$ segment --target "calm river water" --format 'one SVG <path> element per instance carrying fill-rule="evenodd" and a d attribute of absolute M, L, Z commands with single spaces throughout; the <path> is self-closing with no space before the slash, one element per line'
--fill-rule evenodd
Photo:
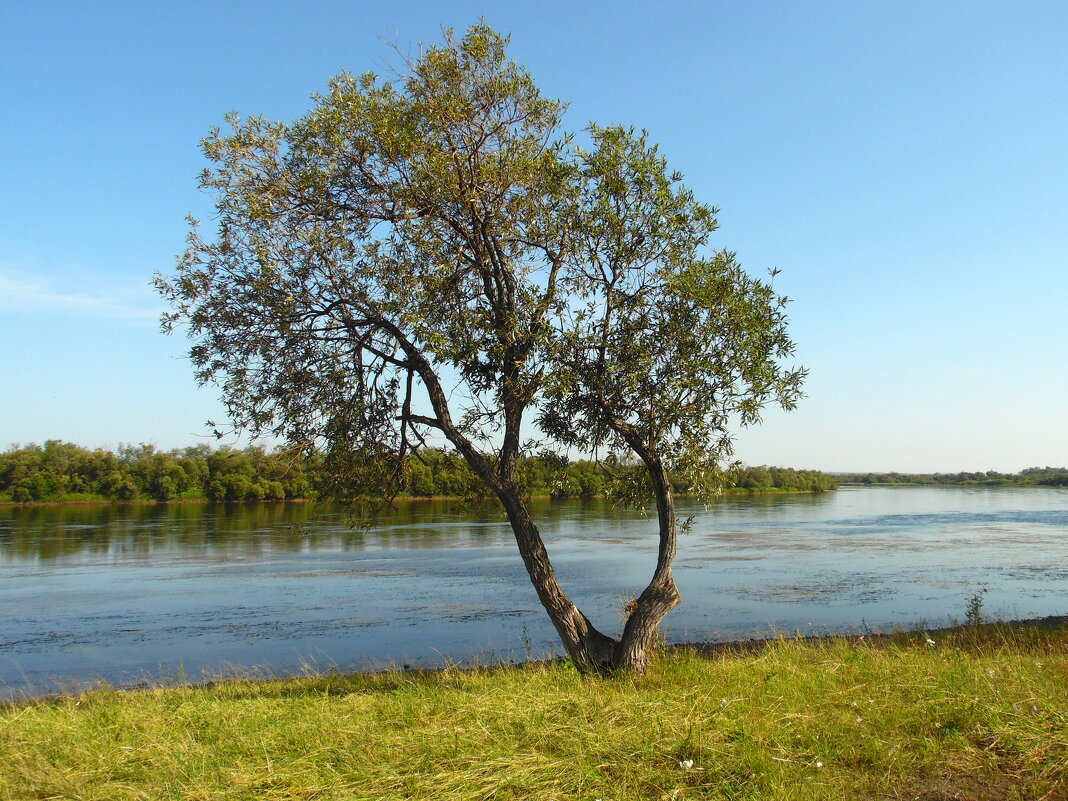
<path fill-rule="evenodd" d="M 524 659 L 558 652 L 554 633 L 527 579 L 503 515 L 492 505 L 476 508 L 438 501 L 401 504 L 369 530 L 353 529 L 342 510 L 301 504 L 115 506 L 0 508 L 0 697 L 69 689 L 99 677 L 122 685 L 150 679 L 198 680 L 208 673 L 252 672 L 291 673 L 303 670 Z M 681 502 L 683 515 L 694 515 L 692 531 L 681 539 L 676 572 L 684 603 L 667 618 L 663 631 L 670 642 L 734 639 L 779 632 L 848 632 L 943 624 L 964 617 L 967 598 L 984 590 L 984 612 L 1008 619 L 1068 612 L 1068 490 L 1029 488 L 864 488 L 814 495 L 729 497 L 709 507 Z M 655 518 L 594 501 L 538 502 L 534 508 L 565 589 L 599 627 L 616 631 L 620 607 L 644 586 L 656 558 Z"/>

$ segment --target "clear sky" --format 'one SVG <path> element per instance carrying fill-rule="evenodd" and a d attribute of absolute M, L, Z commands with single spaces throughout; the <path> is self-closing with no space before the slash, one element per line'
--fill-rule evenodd
<path fill-rule="evenodd" d="M 567 100 L 569 125 L 624 123 L 646 128 L 700 199 L 722 208 L 717 246 L 730 248 L 754 274 L 780 267 L 776 287 L 794 299 L 790 314 L 800 362 L 811 369 L 806 398 L 794 414 L 770 413 L 764 425 L 737 437 L 743 461 L 834 470 L 957 471 L 1068 464 L 1066 318 L 1068 279 L 1068 4 L 1061 2 L 631 2 L 264 2 L 98 2 L 0 3 L 0 148 L 4 162 L 0 211 L 0 446 L 59 438 L 94 448 L 149 441 L 167 449 L 205 441 L 205 420 L 224 417 L 213 389 L 196 389 L 182 339 L 157 333 L 160 302 L 148 284 L 155 270 L 169 271 L 183 246 L 187 213 L 210 220 L 210 199 L 196 190 L 196 175 L 205 165 L 198 142 L 230 110 L 291 121 L 311 107 L 309 97 L 339 71 L 384 70 L 398 61 L 383 39 L 410 50 L 439 41 L 442 24 L 460 29 L 481 18 L 512 37 L 512 56 L 528 67 L 546 94 Z"/>

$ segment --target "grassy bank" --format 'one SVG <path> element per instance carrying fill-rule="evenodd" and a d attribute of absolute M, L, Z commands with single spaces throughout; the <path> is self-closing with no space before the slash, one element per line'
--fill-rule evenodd
<path fill-rule="evenodd" d="M 883 640 L 780 640 L 751 653 L 728 649 L 709 657 L 681 649 L 664 652 L 646 677 L 583 678 L 561 663 L 487 670 L 340 676 L 258 682 L 226 681 L 205 687 L 90 694 L 0 707 L 0 799 L 575 799 L 800 799 L 883 798 L 1054 799 L 1068 796 L 1068 634 L 1063 627 L 1002 626 L 926 635 L 904 635 Z"/>

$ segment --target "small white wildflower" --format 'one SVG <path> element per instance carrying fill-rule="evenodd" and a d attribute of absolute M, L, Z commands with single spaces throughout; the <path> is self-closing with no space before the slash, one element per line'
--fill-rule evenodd
<path fill-rule="evenodd" d="M 821 768 L 824 766 L 823 765 L 822 761 L 817 760 L 815 764 L 815 765 L 817 768 Z"/>
<path fill-rule="evenodd" d="M 994 677 L 996 674 L 995 670 L 989 668 L 986 672 L 989 677 Z"/>
<path fill-rule="evenodd" d="M 679 764 L 682 769 L 687 770 L 692 769 L 694 765 L 694 760 L 690 759 L 679 760 Z"/>

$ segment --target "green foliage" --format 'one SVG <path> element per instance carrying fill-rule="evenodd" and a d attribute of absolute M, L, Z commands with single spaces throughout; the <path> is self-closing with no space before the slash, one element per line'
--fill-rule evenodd
<path fill-rule="evenodd" d="M 120 446 L 117 453 L 101 450 L 89 451 L 73 444 L 50 440 L 43 447 L 35 444 L 11 448 L 0 454 L 0 494 L 7 494 L 14 502 L 105 499 L 115 501 L 148 500 L 276 500 L 314 497 L 313 481 L 309 477 L 320 460 L 296 458 L 287 452 L 268 453 L 262 448 L 212 450 L 205 445 L 170 451 L 159 451 L 153 445 Z"/>
<path fill-rule="evenodd" d="M 96 492 L 101 478 L 112 471 L 116 464 L 116 456 L 102 451 L 88 452 L 74 445 L 56 440 L 49 440 L 42 447 L 34 444 L 21 449 L 10 449 L 0 466 L 0 490 L 10 493 L 15 502 L 29 502 L 72 493 Z"/>
<path fill-rule="evenodd" d="M 212 167 L 203 174 L 202 186 L 216 193 L 219 225 L 215 240 L 202 239 L 194 227 L 176 275 L 156 282 L 174 309 L 166 325 L 187 323 L 199 380 L 220 384 L 233 424 L 256 434 L 267 433 L 320 453 L 338 480 L 327 488 L 344 495 L 397 491 L 411 451 L 425 440 L 426 428 L 438 429 L 459 448 L 461 439 L 488 441 L 503 417 L 482 406 L 499 401 L 505 374 L 512 399 L 535 392 L 539 366 L 528 362 L 544 334 L 552 294 L 538 288 L 563 257 L 555 254 L 567 240 L 571 166 L 556 131 L 563 105 L 542 97 L 527 72 L 505 58 L 506 40 L 485 26 L 474 26 L 461 41 L 448 34 L 444 45 L 426 49 L 404 81 L 383 80 L 374 74 L 336 76 L 309 114 L 291 125 L 229 116 L 227 132 L 216 130 L 203 143 Z M 442 408 L 439 380 L 443 368 L 457 371 L 474 397 L 471 406 L 453 413 Z M 432 415 L 412 406 L 421 388 L 431 394 Z"/>
<path fill-rule="evenodd" d="M 560 337 L 553 342 L 539 425 L 557 441 L 589 452 L 606 448 L 611 453 L 663 464 L 689 491 L 712 495 L 722 486 L 721 462 L 732 454 L 728 423 L 754 424 L 769 401 L 791 409 L 799 397 L 804 370 L 784 370 L 779 362 L 794 352 L 786 331 L 785 298 L 776 296 L 770 285 L 749 277 L 728 251 L 701 255 L 716 227 L 716 209 L 697 202 L 642 131 L 592 126 L 593 150 L 581 153 L 580 266 L 560 277 L 570 302 L 560 313 Z"/>
<path fill-rule="evenodd" d="M 162 452 L 150 445 L 121 446 L 116 454 L 105 450 L 90 451 L 73 444 L 50 440 L 43 447 L 32 444 L 0 452 L 0 501 L 31 502 L 67 500 L 197 500 L 228 501 L 314 499 L 331 479 L 319 454 L 270 453 L 259 447 L 212 449 L 204 445 Z M 524 494 L 560 498 L 626 494 L 619 484 L 647 482 L 646 474 L 636 465 L 613 461 L 572 460 L 546 452 L 519 460 L 517 471 Z M 485 490 L 461 455 L 438 448 L 428 448 L 409 460 L 400 488 L 402 494 L 414 497 L 473 497 Z M 726 475 L 727 485 L 753 490 L 784 489 L 818 492 L 836 487 L 833 477 L 816 471 L 762 468 L 737 468 Z M 679 481 L 674 490 L 684 494 L 689 488 Z"/>
<path fill-rule="evenodd" d="M 849 473 L 837 474 L 837 478 L 841 484 L 898 484 L 968 486 L 1068 486 L 1068 467 L 1028 467 L 1016 474 L 999 473 L 995 471 L 921 474 L 897 473 Z"/>
<path fill-rule="evenodd" d="M 745 467 L 738 466 L 729 471 L 728 478 L 729 486 L 756 491 L 773 489 L 818 492 L 836 489 L 838 485 L 837 477 L 818 471 L 765 466 Z"/>
<path fill-rule="evenodd" d="M 320 453 L 335 482 L 324 488 L 341 495 L 401 492 L 407 479 L 419 495 L 433 490 L 411 455 L 435 438 L 449 442 L 472 466 L 478 484 L 540 486 L 548 479 L 528 460 L 525 477 L 514 477 L 525 416 L 536 416 L 554 447 L 631 456 L 635 442 L 653 443 L 659 459 L 694 492 L 722 485 L 721 460 L 730 455 L 729 423 L 754 424 L 767 402 L 793 406 L 805 373 L 779 366 L 794 348 L 786 335 L 785 298 L 745 273 L 730 252 L 708 250 L 717 210 L 698 202 L 644 133 L 622 127 L 589 127 L 587 149 L 560 127 L 563 104 L 543 97 L 527 72 L 506 57 L 507 38 L 476 24 L 460 40 L 447 31 L 444 44 L 425 49 L 402 80 L 340 74 L 304 117 L 290 124 L 232 115 L 202 143 L 211 165 L 200 183 L 215 195 L 219 222 L 214 239 L 203 238 L 195 224 L 175 275 L 157 277 L 157 287 L 172 308 L 164 327 L 186 326 L 198 380 L 219 385 L 234 426 Z M 558 490 L 565 495 L 607 491 L 617 484 L 592 471 L 564 472 Z M 447 393 L 441 381 L 459 375 L 462 392 Z M 469 491 L 458 477 L 447 492 Z"/>
<path fill-rule="evenodd" d="M 976 592 L 966 600 L 966 614 L 965 618 L 967 625 L 974 627 L 982 625 L 984 618 L 983 608 L 984 602 L 983 596 L 987 590 L 985 588 Z"/>

